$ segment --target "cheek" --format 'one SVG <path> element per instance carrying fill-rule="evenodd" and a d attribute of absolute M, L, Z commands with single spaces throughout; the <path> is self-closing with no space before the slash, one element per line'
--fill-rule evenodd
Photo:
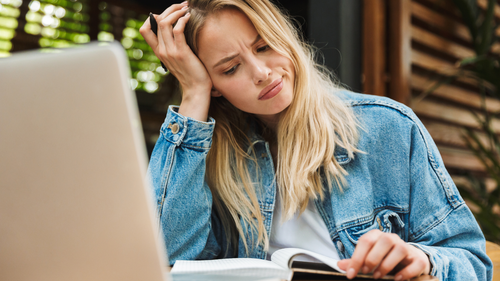
<path fill-rule="evenodd" d="M 288 75 L 288 76 L 294 80 L 295 78 L 295 68 L 292 61 L 289 58 L 279 55 L 275 61 L 275 65 L 273 66 L 283 69 Z"/>
<path fill-rule="evenodd" d="M 245 86 L 245 82 L 241 79 L 230 79 L 230 80 L 215 82 L 217 81 L 213 81 L 214 85 L 219 92 L 227 99 L 230 101 L 235 99 L 235 98 L 243 96 L 243 92 L 245 88 L 249 88 Z"/>
<path fill-rule="evenodd" d="M 294 78 L 295 74 L 295 68 L 293 62 L 289 59 L 288 58 L 286 59 L 288 66 L 289 70 L 292 77 L 293 76 Z"/>

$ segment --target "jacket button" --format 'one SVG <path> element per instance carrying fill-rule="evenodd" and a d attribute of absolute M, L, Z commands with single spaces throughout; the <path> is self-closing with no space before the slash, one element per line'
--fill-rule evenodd
<path fill-rule="evenodd" d="M 342 252 L 344 251 L 344 247 L 343 243 L 339 240 L 338 242 L 337 240 L 336 246 L 337 244 L 337 249 L 341 252 Z"/>
<path fill-rule="evenodd" d="M 170 128 L 173 134 L 177 134 L 179 131 L 179 125 L 176 123 L 174 123 Z"/>

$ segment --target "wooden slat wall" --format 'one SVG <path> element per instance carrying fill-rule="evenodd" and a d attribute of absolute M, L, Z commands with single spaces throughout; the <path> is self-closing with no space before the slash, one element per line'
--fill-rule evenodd
<path fill-rule="evenodd" d="M 391 97 L 396 100 L 406 104 L 411 103 L 410 87 L 409 86 L 411 75 L 411 66 L 410 62 L 411 52 L 411 34 L 409 31 L 411 27 L 409 19 L 411 12 L 409 4 L 411 0 L 388 0 L 389 10 L 389 20 L 388 24 L 389 36 L 388 35 L 389 43 L 388 58 L 389 66 L 388 70 L 390 74 L 389 92 Z"/>
<path fill-rule="evenodd" d="M 477 130 L 484 144 L 488 145 L 485 135 L 480 133 L 480 125 L 473 113 L 480 114 L 482 104 L 477 83 L 474 79 L 461 78 L 451 83 L 442 86 L 429 95 L 423 97 L 422 93 L 440 80 L 456 73 L 456 63 L 464 58 L 474 56 L 469 32 L 450 0 L 365 0 L 364 47 L 364 89 L 366 93 L 388 96 L 410 106 L 423 122 L 438 146 L 446 166 L 454 178 L 470 172 L 480 175 L 486 175 L 485 170 L 480 162 L 467 148 L 462 138 L 464 127 Z M 385 23 L 385 28 L 375 24 L 373 13 L 374 7 L 385 7 L 383 18 L 377 21 Z M 500 101 L 487 97 L 486 106 L 489 112 L 500 112 Z M 379 62 L 372 58 L 371 50 L 376 49 L 380 55 L 380 47 L 385 48 L 384 57 L 385 61 Z M 500 133 L 500 120 L 493 120 L 492 127 Z M 496 20 L 500 23 L 500 0 L 495 11 Z M 374 38 L 379 35 L 387 40 L 378 46 L 373 46 L 378 43 Z M 500 56 L 500 42 L 493 47 L 493 54 Z M 488 0 L 478 0 L 480 7 L 485 10 Z M 377 89 L 376 84 L 387 83 Z M 374 79 L 385 79 L 382 81 L 374 81 Z M 500 35 L 500 27 L 496 33 Z"/>
<path fill-rule="evenodd" d="M 385 96 L 386 94 L 386 82 L 387 80 L 386 67 L 386 7 L 384 1 L 368 1 L 370 0 L 364 2 L 364 7 L 363 16 L 364 20 L 363 25 L 363 37 L 366 45 L 372 46 L 369 48 L 363 48 L 363 69 L 371 71 L 364 71 L 363 81 L 364 85 L 364 91 L 371 94 Z"/>

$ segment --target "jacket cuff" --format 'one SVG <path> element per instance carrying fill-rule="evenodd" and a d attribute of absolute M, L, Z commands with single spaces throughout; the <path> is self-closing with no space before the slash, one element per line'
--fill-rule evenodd
<path fill-rule="evenodd" d="M 433 276 L 438 277 L 443 274 L 442 269 L 445 265 L 440 261 L 438 257 L 439 257 L 437 250 L 432 247 L 423 245 L 416 243 L 409 242 L 406 244 L 409 244 L 418 248 L 424 252 L 428 257 L 430 262 L 430 271 L 429 275 Z"/>
<path fill-rule="evenodd" d="M 192 118 L 186 117 L 178 113 L 179 106 L 169 106 L 166 118 L 161 128 L 161 136 L 165 138 L 168 141 L 178 146 L 182 144 L 190 147 L 208 149 L 211 147 L 213 131 L 215 126 L 215 120 L 209 116 L 208 122 L 199 121 Z"/>

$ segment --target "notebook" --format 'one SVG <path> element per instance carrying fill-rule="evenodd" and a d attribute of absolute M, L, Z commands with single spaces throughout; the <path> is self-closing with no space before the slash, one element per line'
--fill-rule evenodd
<path fill-rule="evenodd" d="M 101 280 L 112 281 L 141 280 L 155 281 L 170 280 L 167 257 L 154 211 L 154 206 L 146 180 L 147 155 L 135 96 L 129 86 L 129 66 L 124 50 L 118 43 L 92 43 L 81 47 L 62 50 L 28 51 L 0 60 L 0 280 L 75 281 Z"/>

